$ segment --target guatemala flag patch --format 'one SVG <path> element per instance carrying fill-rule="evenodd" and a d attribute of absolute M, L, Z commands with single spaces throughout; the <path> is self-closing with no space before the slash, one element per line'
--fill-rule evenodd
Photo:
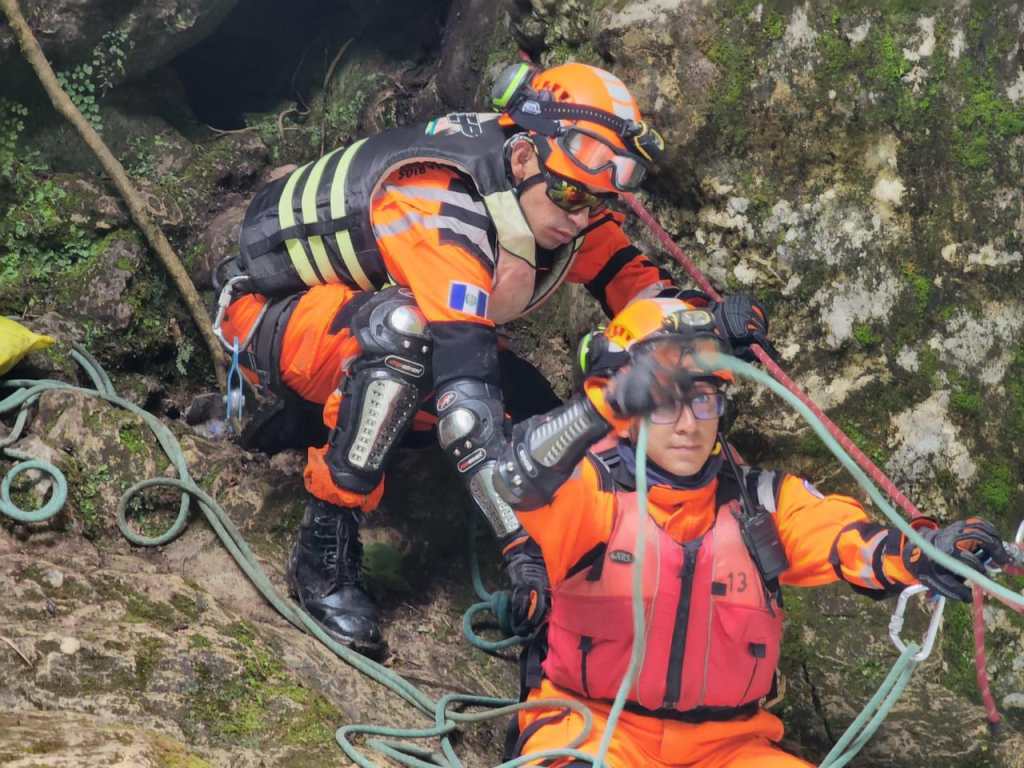
<path fill-rule="evenodd" d="M 484 318 L 486 317 L 487 306 L 489 294 L 479 287 L 460 282 L 452 281 L 450 285 L 448 304 L 454 310 Z"/>

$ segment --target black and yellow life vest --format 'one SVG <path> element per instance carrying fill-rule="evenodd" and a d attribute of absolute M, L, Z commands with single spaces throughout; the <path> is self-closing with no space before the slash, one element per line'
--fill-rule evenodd
<path fill-rule="evenodd" d="M 422 124 L 392 129 L 335 150 L 262 188 L 248 207 L 241 230 L 239 268 L 249 279 L 246 290 L 272 296 L 289 295 L 319 284 L 342 283 L 356 289 L 377 290 L 390 281 L 369 220 L 371 201 L 380 184 L 401 166 L 429 162 L 452 167 L 471 179 L 483 200 L 495 230 L 498 246 L 536 268 L 538 264 L 538 247 L 516 199 L 505 165 L 505 144 L 517 129 L 500 127 L 496 114 L 457 113 Z M 548 269 L 537 278 L 530 306 L 536 306 L 562 282 L 582 237 L 555 252 Z"/>

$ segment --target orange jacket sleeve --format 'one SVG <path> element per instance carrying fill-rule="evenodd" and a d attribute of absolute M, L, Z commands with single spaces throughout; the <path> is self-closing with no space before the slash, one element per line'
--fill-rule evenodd
<path fill-rule="evenodd" d="M 640 297 L 655 296 L 664 290 L 673 288 L 674 284 L 670 274 L 650 261 L 634 246 L 621 228 L 624 216 L 618 212 L 606 211 L 598 215 L 588 226 L 588 231 L 566 280 L 581 283 L 599 301 L 607 316 L 612 317 L 633 300 Z"/>
<path fill-rule="evenodd" d="M 842 579 L 859 591 L 867 590 L 881 597 L 900 590 L 904 586 L 917 582 L 903 567 L 901 556 L 902 537 L 899 531 L 871 521 L 855 498 L 839 495 L 823 495 L 807 481 L 787 474 L 782 481 L 778 493 L 776 519 L 781 539 L 791 567 L 779 578 L 783 583 L 798 586 L 816 586 Z"/>
<path fill-rule="evenodd" d="M 564 580 L 569 569 L 596 546 L 607 541 L 611 535 L 614 506 L 613 494 L 602 490 L 598 471 L 589 458 L 584 458 L 577 466 L 573 474 L 558 490 L 548 505 L 517 514 L 522 526 L 538 544 L 543 554 L 551 584 L 556 585 Z"/>
<path fill-rule="evenodd" d="M 486 313 L 493 281 L 496 247 L 495 231 L 483 203 L 473 185 L 451 168 L 425 163 L 404 165 L 383 181 L 371 204 L 371 221 L 378 246 L 392 281 L 409 288 L 432 329 L 434 378 L 437 386 L 451 379 L 469 377 L 499 384 L 494 325 Z"/>

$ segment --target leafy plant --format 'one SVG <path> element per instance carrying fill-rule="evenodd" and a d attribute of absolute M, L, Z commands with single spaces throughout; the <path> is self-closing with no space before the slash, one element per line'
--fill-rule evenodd
<path fill-rule="evenodd" d="M 124 65 L 127 54 L 134 45 L 123 30 L 109 30 L 103 37 L 100 42 L 93 50 L 89 61 L 79 65 L 70 70 L 57 73 L 58 81 L 71 100 L 96 131 L 101 133 L 103 126 L 99 106 L 99 100 L 114 87 L 118 78 L 124 74 Z"/>

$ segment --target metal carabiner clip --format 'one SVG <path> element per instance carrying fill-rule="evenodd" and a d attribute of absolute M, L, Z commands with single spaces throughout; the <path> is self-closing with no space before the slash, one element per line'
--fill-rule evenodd
<path fill-rule="evenodd" d="M 1022 521 L 1017 531 L 1013 542 L 1004 542 L 1004 547 L 1009 555 L 1013 565 L 1020 569 L 1024 569 L 1024 521 Z"/>
<path fill-rule="evenodd" d="M 889 631 L 890 637 L 894 644 L 901 653 L 906 650 L 906 645 L 900 637 L 904 622 L 904 616 L 909 598 L 917 594 L 928 592 L 928 587 L 919 584 L 911 586 L 902 591 L 898 599 L 897 605 L 889 623 Z M 920 651 L 912 657 L 914 661 L 919 662 L 924 661 L 931 653 L 940 626 L 941 626 L 946 598 L 937 594 L 933 599 L 934 603 L 932 617 Z"/>

